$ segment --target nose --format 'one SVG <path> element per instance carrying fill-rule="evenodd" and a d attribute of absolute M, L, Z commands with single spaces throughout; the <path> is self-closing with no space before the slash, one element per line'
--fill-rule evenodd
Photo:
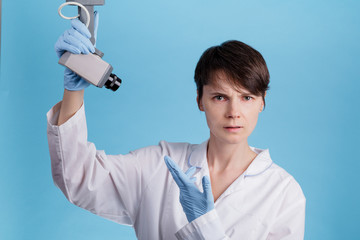
<path fill-rule="evenodd" d="M 226 115 L 227 118 L 240 118 L 240 104 L 239 102 L 235 100 L 232 100 L 228 102 L 227 110 Z"/>

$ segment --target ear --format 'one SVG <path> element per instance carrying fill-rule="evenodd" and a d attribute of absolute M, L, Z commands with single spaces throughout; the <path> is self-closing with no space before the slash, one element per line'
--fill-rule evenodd
<path fill-rule="evenodd" d="M 262 101 L 261 106 L 261 108 L 259 112 L 262 112 L 264 108 L 264 101 Z M 264 100 L 266 96 L 266 94 L 268 92 L 265 91 L 264 96 Z"/>
<path fill-rule="evenodd" d="M 263 102 L 262 105 L 262 111 L 264 108 L 265 102 Z M 266 90 L 264 94 L 264 99 L 265 99 L 267 92 Z"/>
<path fill-rule="evenodd" d="M 200 111 L 204 111 L 203 106 L 200 98 L 200 101 L 199 99 L 199 95 L 197 90 L 197 94 L 196 101 L 198 105 L 198 107 Z"/>

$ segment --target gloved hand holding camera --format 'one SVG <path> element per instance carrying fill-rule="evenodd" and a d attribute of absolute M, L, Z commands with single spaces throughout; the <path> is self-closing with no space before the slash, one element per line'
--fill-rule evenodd
<path fill-rule="evenodd" d="M 76 54 L 87 54 L 95 52 L 95 48 L 90 40 L 91 34 L 86 26 L 81 21 L 77 19 L 73 19 L 71 22 L 71 29 L 66 30 L 58 39 L 55 45 L 55 49 L 56 53 L 59 58 L 67 51 Z M 90 84 L 68 68 L 65 68 L 64 77 L 64 88 L 71 91 L 78 91 L 84 89 L 90 85 Z M 94 11 L 94 37 L 96 42 L 99 17 L 98 12 Z"/>

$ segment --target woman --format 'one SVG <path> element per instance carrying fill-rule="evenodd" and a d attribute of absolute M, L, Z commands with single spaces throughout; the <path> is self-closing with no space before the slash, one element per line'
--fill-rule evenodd
<path fill-rule="evenodd" d="M 48 137 L 54 182 L 63 192 L 69 201 L 100 216 L 119 223 L 133 226 L 139 239 L 304 239 L 305 198 L 300 187 L 291 175 L 271 161 L 269 151 L 248 146 L 247 140 L 256 125 L 259 114 L 265 106 L 265 97 L 269 82 L 269 76 L 266 64 L 260 53 L 244 43 L 237 41 L 229 41 L 205 51 L 198 62 L 195 72 L 195 81 L 197 85 L 197 101 L 200 111 L 204 111 L 210 131 L 210 138 L 201 144 L 173 143 L 162 141 L 156 146 L 151 146 L 133 151 L 125 155 L 106 155 L 104 151 L 97 150 L 94 144 L 87 141 L 87 131 L 83 99 L 84 89 L 88 84 L 70 70 L 66 70 L 64 79 L 65 87 L 63 101 L 55 105 L 48 113 Z M 87 28 L 79 20 L 72 20 L 72 28 L 57 40 L 56 48 L 59 58 L 64 51 L 87 53 L 94 51 Z"/>

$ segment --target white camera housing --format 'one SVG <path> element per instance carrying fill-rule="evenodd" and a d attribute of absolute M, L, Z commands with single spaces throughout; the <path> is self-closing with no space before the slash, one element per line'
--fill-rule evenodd
<path fill-rule="evenodd" d="M 102 59 L 97 53 L 91 54 L 73 54 L 69 52 L 65 52 L 60 59 L 58 63 L 68 68 L 80 76 L 85 80 L 94 85 L 100 88 L 104 86 L 114 91 L 118 89 L 121 84 L 121 80 L 114 74 L 112 74 L 113 67 Z"/>

